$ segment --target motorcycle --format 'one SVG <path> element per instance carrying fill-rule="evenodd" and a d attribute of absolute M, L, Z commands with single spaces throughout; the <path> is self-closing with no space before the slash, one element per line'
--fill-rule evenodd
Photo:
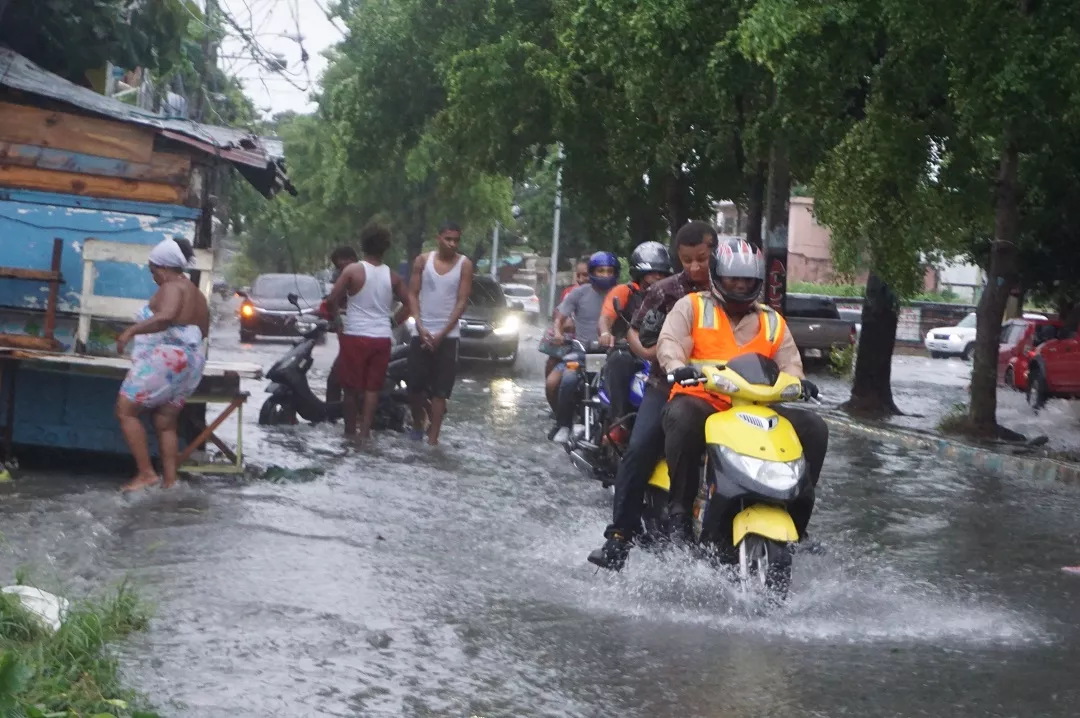
<path fill-rule="evenodd" d="M 683 385 L 703 385 L 706 391 L 728 397 L 733 407 L 711 415 L 705 425 L 706 450 L 693 512 L 693 531 L 698 545 L 709 550 L 720 563 L 734 565 L 743 588 L 761 587 L 776 597 L 784 598 L 790 585 L 793 546 L 800 538 L 792 518 L 792 507 L 813 490 L 800 440 L 790 422 L 768 405 L 803 399 L 801 380 L 780 370 L 774 361 L 758 354 L 744 354 L 724 363 L 698 366 L 704 377 L 683 381 Z M 647 486 L 643 516 L 646 534 L 654 538 L 669 535 L 668 506 L 670 483 L 666 460 L 659 461 Z"/>
<path fill-rule="evenodd" d="M 632 410 L 627 416 L 614 417 L 604 378 L 604 370 L 610 352 L 595 345 L 590 345 L 591 352 L 575 340 L 573 350 L 564 360 L 568 369 L 582 372 L 583 396 L 578 406 L 579 430 L 574 432 L 565 447 L 572 464 L 587 477 L 601 481 L 604 489 L 612 485 L 625 448 L 624 444 L 614 442 L 608 437 L 614 428 L 621 426 L 625 437 L 629 438 L 637 410 L 644 396 L 649 370 L 648 361 L 640 361 L 639 370 L 632 376 L 629 397 Z M 624 342 L 618 342 L 613 350 L 624 350 L 629 346 Z"/>
<path fill-rule="evenodd" d="M 297 415 L 310 423 L 335 422 L 343 417 L 343 402 L 326 402 L 318 398 L 310 388 L 307 375 L 313 363 L 312 353 L 316 345 L 324 341 L 330 325 L 326 318 L 301 315 L 297 294 L 288 294 L 288 300 L 298 309 L 297 326 L 302 338 L 266 372 L 270 383 L 266 390 L 270 395 L 261 407 L 258 421 L 259 425 L 288 425 L 297 423 Z M 407 408 L 407 399 L 404 384 L 406 369 L 407 344 L 399 344 L 393 347 L 390 362 L 373 424 L 374 429 L 404 431 Z"/>

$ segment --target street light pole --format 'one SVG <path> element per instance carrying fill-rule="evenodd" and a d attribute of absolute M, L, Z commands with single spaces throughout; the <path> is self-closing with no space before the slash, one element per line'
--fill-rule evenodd
<path fill-rule="evenodd" d="M 491 265 L 490 274 L 492 278 L 498 279 L 497 267 L 500 229 L 500 222 L 496 221 L 494 228 L 491 258 Z"/>
<path fill-rule="evenodd" d="M 554 208 L 554 220 L 550 269 L 549 305 L 548 310 L 549 316 L 553 314 L 555 309 L 556 285 L 559 245 L 561 215 L 562 195 L 562 160 L 565 158 L 561 142 L 558 147 L 558 157 L 559 165 L 557 169 Z"/>

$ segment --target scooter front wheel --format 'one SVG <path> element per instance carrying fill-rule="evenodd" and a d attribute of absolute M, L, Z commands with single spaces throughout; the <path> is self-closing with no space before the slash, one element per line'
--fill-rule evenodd
<path fill-rule="evenodd" d="M 297 423 L 296 409 L 286 402 L 282 402 L 274 397 L 270 397 L 264 402 L 260 410 L 258 421 L 259 425 L 268 425 L 272 426 L 281 425 L 292 425 Z"/>
<path fill-rule="evenodd" d="M 754 534 L 749 534 L 738 545 L 739 577 L 744 590 L 756 589 L 762 590 L 779 600 L 786 599 L 791 582 L 792 560 L 789 546 Z"/>

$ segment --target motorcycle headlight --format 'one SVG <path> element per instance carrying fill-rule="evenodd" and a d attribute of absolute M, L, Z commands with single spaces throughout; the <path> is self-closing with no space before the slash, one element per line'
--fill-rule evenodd
<path fill-rule="evenodd" d="M 416 322 L 415 317 L 410 316 L 404 323 L 409 333 L 414 336 L 416 335 Z"/>
<path fill-rule="evenodd" d="M 739 386 L 723 375 L 717 374 L 711 375 L 711 380 L 716 389 L 727 394 L 733 394 L 739 391 Z"/>
<path fill-rule="evenodd" d="M 794 487 L 802 476 L 805 469 L 805 461 L 803 457 L 787 462 L 768 461 L 740 454 L 727 447 L 720 447 L 722 461 L 757 482 L 771 489 L 778 491 L 785 491 Z"/>
<path fill-rule="evenodd" d="M 520 319 L 516 316 L 511 315 L 503 318 L 494 328 L 493 333 L 497 336 L 510 336 L 518 333 L 520 328 Z"/>
<path fill-rule="evenodd" d="M 781 390 L 780 399 L 783 401 L 791 401 L 799 399 L 801 395 L 802 389 L 800 384 L 792 384 Z"/>

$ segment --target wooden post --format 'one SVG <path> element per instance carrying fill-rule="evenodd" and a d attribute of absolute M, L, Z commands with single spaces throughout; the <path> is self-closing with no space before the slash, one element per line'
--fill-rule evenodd
<path fill-rule="evenodd" d="M 54 238 L 53 248 L 50 268 L 54 278 L 49 283 L 49 288 L 46 311 L 45 326 L 45 338 L 50 341 L 54 339 L 59 284 L 61 280 L 61 265 L 63 242 L 62 238 Z"/>

